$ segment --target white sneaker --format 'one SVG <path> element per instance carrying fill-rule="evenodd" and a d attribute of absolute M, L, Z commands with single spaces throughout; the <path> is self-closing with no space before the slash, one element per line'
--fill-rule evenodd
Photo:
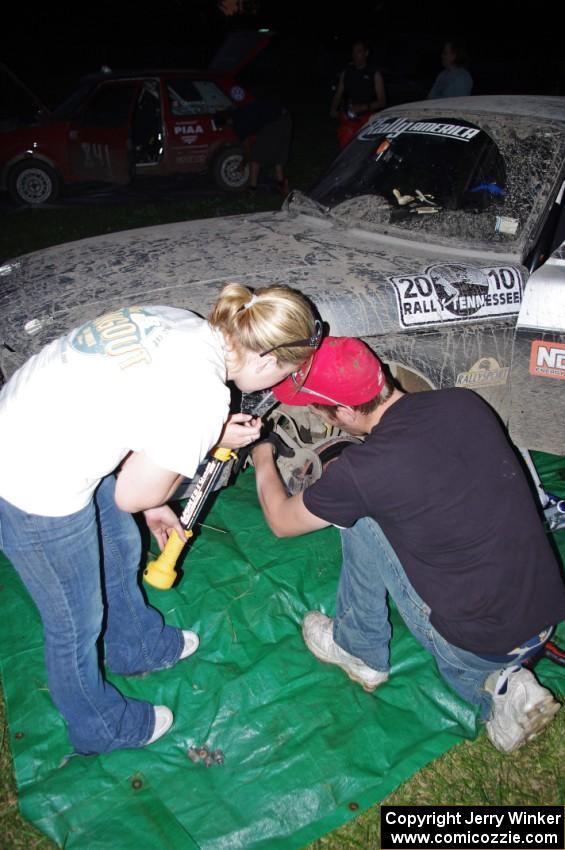
<path fill-rule="evenodd" d="M 184 640 L 184 645 L 178 660 L 182 660 L 195 653 L 199 645 L 199 637 L 195 632 L 188 630 L 183 630 L 182 632 Z"/>
<path fill-rule="evenodd" d="M 500 675 L 496 673 L 490 674 L 485 683 L 485 689 L 492 694 L 492 705 L 490 717 L 486 724 L 488 737 L 495 748 L 502 752 L 511 753 L 527 742 L 535 738 L 551 721 L 560 708 L 560 704 L 556 701 L 550 691 L 539 684 L 532 672 L 523 667 L 503 671 Z"/>
<path fill-rule="evenodd" d="M 320 612 L 309 612 L 305 617 L 303 622 L 302 631 L 305 643 L 314 656 L 324 662 L 334 664 L 343 669 L 354 682 L 361 684 L 365 691 L 370 692 L 374 690 L 388 679 L 388 673 L 375 670 L 367 665 L 360 659 L 347 652 L 337 645 L 333 638 L 333 620 Z"/>
<path fill-rule="evenodd" d="M 171 711 L 168 707 L 160 705 L 155 705 L 154 708 L 155 719 L 153 733 L 144 746 L 147 746 L 153 743 L 166 734 L 173 724 L 173 715 Z"/>

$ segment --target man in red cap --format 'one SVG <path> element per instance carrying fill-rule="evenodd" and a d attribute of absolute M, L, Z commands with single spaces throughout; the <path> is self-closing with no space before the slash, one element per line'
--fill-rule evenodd
<path fill-rule="evenodd" d="M 393 383 L 372 351 L 358 338 L 326 337 L 309 367 L 275 387 L 276 398 L 289 405 L 309 405 L 327 423 L 365 438 L 361 445 L 352 444 L 302 493 L 289 497 L 277 472 L 270 443 L 260 443 L 252 452 L 259 498 L 269 526 L 277 536 L 295 536 L 334 524 L 342 530 L 343 559 L 334 620 L 317 611 L 306 614 L 302 631 L 307 646 L 318 659 L 338 666 L 369 692 L 388 680 L 390 629 L 387 606 L 387 592 L 413 635 L 433 654 L 442 676 L 457 693 L 478 708 L 491 742 L 502 752 L 511 752 L 538 734 L 559 710 L 559 703 L 523 664 L 545 644 L 555 624 L 565 618 L 565 587 L 522 467 L 495 414 L 476 393 L 462 388 L 406 394 Z"/>

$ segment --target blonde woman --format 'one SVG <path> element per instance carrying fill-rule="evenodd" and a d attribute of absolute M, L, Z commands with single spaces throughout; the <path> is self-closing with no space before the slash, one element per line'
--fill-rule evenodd
<path fill-rule="evenodd" d="M 165 625 L 161 613 L 146 604 L 137 581 L 142 547 L 133 514 L 142 512 L 161 549 L 174 529 L 182 536 L 179 520 L 166 502 L 184 476 L 190 478 L 214 444 L 238 449 L 257 439 L 262 423 L 245 414 L 229 415 L 229 380 L 245 393 L 267 388 L 283 380 L 307 360 L 320 341 L 321 329 L 304 297 L 283 286 L 269 286 L 253 292 L 237 283 L 225 285 L 207 321 L 189 311 L 163 306 L 124 307 L 89 321 L 46 346 L 15 373 L 0 393 L 0 547 L 15 567 L 36 604 L 43 622 L 49 688 L 53 700 L 65 719 L 75 752 L 89 754 L 151 744 L 169 730 L 174 717 L 167 707 L 125 697 L 103 677 L 98 651 L 102 642 L 106 666 L 115 673 L 131 675 L 169 667 L 197 651 L 198 637 L 194 632 Z"/>

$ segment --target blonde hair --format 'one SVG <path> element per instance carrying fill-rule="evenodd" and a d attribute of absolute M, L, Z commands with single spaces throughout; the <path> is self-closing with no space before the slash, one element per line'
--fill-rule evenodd
<path fill-rule="evenodd" d="M 304 296 L 286 286 L 273 285 L 260 288 L 253 291 L 239 283 L 228 283 L 223 288 L 218 299 L 207 320 L 213 327 L 223 332 L 237 360 L 245 350 L 260 353 L 276 348 L 273 355 L 278 363 L 301 364 L 314 351 L 308 345 L 284 348 L 285 344 L 312 337 L 315 330 L 315 319 L 311 306 Z"/>

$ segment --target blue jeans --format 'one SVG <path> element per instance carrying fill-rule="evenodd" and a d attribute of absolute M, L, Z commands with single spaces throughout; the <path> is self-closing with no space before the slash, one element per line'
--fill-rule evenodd
<path fill-rule="evenodd" d="M 343 564 L 338 588 L 334 626 L 334 639 L 338 645 L 376 670 L 385 672 L 389 670 L 389 645 L 391 633 L 387 604 L 387 591 L 392 598 L 405 624 L 421 645 L 432 653 L 443 678 L 461 697 L 479 708 L 482 720 L 487 720 L 491 706 L 491 695 L 483 689 L 485 681 L 489 674 L 504 667 L 517 665 L 529 654 L 519 655 L 505 665 L 499 661 L 487 660 L 451 644 L 439 634 L 430 622 L 430 608 L 419 596 L 411 585 L 394 550 L 378 524 L 370 518 L 362 518 L 351 528 L 342 530 Z"/>
<path fill-rule="evenodd" d="M 114 500 L 115 478 L 111 475 L 102 480 L 92 501 L 81 511 L 62 517 L 50 517 L 28 514 L 0 498 L 0 547 L 15 567 L 38 609 L 43 622 L 48 683 L 53 701 L 67 722 L 69 737 L 77 753 L 90 754 L 143 745 L 153 733 L 154 711 L 151 703 L 125 697 L 111 684 L 104 679 L 99 656 L 102 641 L 107 665 L 113 672 L 127 675 L 172 666 L 179 657 L 183 646 L 182 630 L 165 625 L 160 613 L 146 604 L 138 580 L 141 552 L 140 534 L 133 517 L 117 508 Z"/>

